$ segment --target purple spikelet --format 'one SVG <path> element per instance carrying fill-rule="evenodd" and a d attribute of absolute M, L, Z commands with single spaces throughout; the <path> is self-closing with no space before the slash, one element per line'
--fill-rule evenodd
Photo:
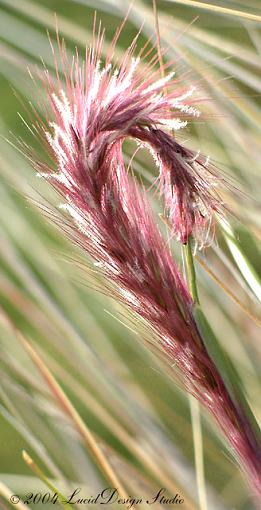
<path fill-rule="evenodd" d="M 192 315 L 192 299 L 167 244 L 160 234 L 146 196 L 125 169 L 122 152 L 122 143 L 127 136 L 149 146 L 159 164 L 160 185 L 174 233 L 181 242 L 186 243 L 190 234 L 203 240 L 215 213 L 222 214 L 223 207 L 215 188 L 221 180 L 205 158 L 182 146 L 165 128 L 180 129 L 191 118 L 198 115 L 191 98 L 192 90 L 176 89 L 172 73 L 164 79 L 158 79 L 153 69 L 138 70 L 139 60 L 132 58 L 134 45 L 126 52 L 117 71 L 108 58 L 103 68 L 100 63 L 102 44 L 102 36 L 86 53 L 86 61 L 81 65 L 78 61 L 68 64 L 64 48 L 60 48 L 65 74 L 65 84 L 62 89 L 59 76 L 54 84 L 47 72 L 47 89 L 51 112 L 51 120 L 47 119 L 48 127 L 44 124 L 37 130 L 45 136 L 55 171 L 40 161 L 35 162 L 36 169 L 48 179 L 64 198 L 64 207 L 73 218 L 75 240 L 93 259 L 114 286 L 116 296 L 147 322 L 150 327 L 157 335 L 159 346 L 171 364 L 175 364 L 185 387 L 210 411 L 222 429 L 247 475 L 252 487 L 261 498 L 261 484 L 259 476 L 261 464 L 260 447 L 243 411 L 230 396 L 222 379 L 206 350 Z M 162 94 L 167 82 L 169 91 L 167 95 Z"/>

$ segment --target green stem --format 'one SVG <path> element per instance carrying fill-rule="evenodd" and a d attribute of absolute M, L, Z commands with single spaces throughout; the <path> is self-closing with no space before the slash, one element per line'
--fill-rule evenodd
<path fill-rule="evenodd" d="M 192 253 L 191 242 L 191 238 L 189 238 L 187 243 L 184 247 L 184 251 L 186 264 L 186 268 L 188 283 L 194 306 L 193 307 L 193 314 L 200 332 L 202 339 L 209 354 L 219 371 L 230 394 L 235 399 L 236 398 L 235 391 L 235 384 L 232 383 L 235 377 L 234 372 L 232 376 L 231 366 L 227 357 L 219 343 L 200 306 L 197 288 L 196 275 L 195 267 Z"/>
<path fill-rule="evenodd" d="M 58 498 L 57 502 L 66 510 L 73 510 L 72 506 L 68 503 L 66 503 L 66 499 L 62 494 L 56 487 L 47 477 L 40 468 L 33 460 L 25 450 L 23 450 L 22 455 L 24 460 L 29 467 L 35 474 L 52 492 L 57 494 Z"/>
<path fill-rule="evenodd" d="M 202 430 L 200 416 L 200 406 L 193 396 L 189 394 L 189 399 L 194 447 L 194 453 L 196 472 L 198 492 L 200 510 L 207 510 L 207 502 L 204 469 L 204 458 L 202 434 Z M 187 277 L 190 291 L 194 304 L 198 306 L 199 304 L 199 299 L 197 289 L 196 274 L 192 252 L 191 243 L 191 239 L 189 238 L 187 243 L 184 247 Z"/>

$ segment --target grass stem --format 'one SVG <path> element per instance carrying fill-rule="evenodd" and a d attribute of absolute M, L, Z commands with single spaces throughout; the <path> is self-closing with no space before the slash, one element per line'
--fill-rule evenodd
<path fill-rule="evenodd" d="M 190 394 L 188 396 L 189 400 L 191 419 L 193 436 L 194 452 L 195 463 L 197 483 L 199 502 L 200 510 L 207 510 L 207 503 L 206 488 L 204 470 L 204 459 L 203 444 L 200 414 L 200 406 L 197 400 Z M 191 294 L 194 304 L 199 305 L 199 301 L 196 278 L 196 274 L 191 244 L 191 239 L 189 238 L 187 243 L 184 247 L 185 260 L 188 283 Z"/>
<path fill-rule="evenodd" d="M 58 498 L 58 502 L 61 506 L 67 510 L 72 510 L 72 506 L 68 503 L 66 503 L 66 497 L 61 494 L 61 493 L 56 487 L 46 476 L 43 472 L 35 462 L 25 450 L 23 450 L 22 455 L 25 462 L 31 470 L 38 478 L 42 480 L 45 485 L 55 494 L 57 494 Z"/>

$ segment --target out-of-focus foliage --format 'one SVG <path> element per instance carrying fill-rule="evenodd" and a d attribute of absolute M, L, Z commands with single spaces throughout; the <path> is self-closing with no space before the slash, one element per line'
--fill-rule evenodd
<path fill-rule="evenodd" d="M 32 343 L 94 434 L 128 492 L 134 495 L 151 495 L 164 486 L 170 495 L 180 491 L 185 495 L 185 508 L 199 508 L 193 452 L 193 439 L 187 395 L 168 379 L 158 363 L 146 349 L 136 329 L 125 326 L 125 312 L 95 288 L 99 284 L 90 271 L 85 277 L 79 265 L 79 254 L 43 216 L 35 204 L 58 203 L 44 182 L 36 178 L 29 162 L 13 146 L 19 137 L 41 149 L 19 115 L 29 122 L 28 105 L 30 101 L 37 105 L 36 91 L 28 72 L 28 65 L 32 72 L 42 59 L 50 70 L 54 71 L 53 59 L 46 33 L 55 41 L 55 11 L 57 15 L 60 34 L 65 37 L 69 54 L 77 44 L 81 55 L 91 36 L 94 8 L 106 29 L 107 43 L 129 8 L 126 0 L 0 0 L 1 127 L 0 176 L 0 246 L 1 358 L 0 421 L 1 443 L 0 479 L 13 493 L 24 494 L 45 489 L 23 461 L 20 451 L 27 449 L 44 471 L 68 495 L 74 487 L 82 486 L 87 494 L 95 494 L 105 482 L 69 418 L 64 414 L 16 336 L 16 328 Z M 233 232 L 217 229 L 216 242 L 201 255 L 215 273 L 252 314 L 258 315 L 257 299 L 260 294 L 258 243 L 260 239 L 260 128 L 261 10 L 259 1 L 222 1 L 196 2 L 170 0 L 157 2 L 162 46 L 167 49 L 166 57 L 174 60 L 177 74 L 187 84 L 198 82 L 203 118 L 181 134 L 191 146 L 209 155 L 244 193 L 228 198 L 237 218 L 232 221 Z M 260 347 L 257 325 L 198 264 L 197 269 L 202 303 L 220 342 L 235 364 L 242 379 L 250 405 L 257 416 L 260 409 L 258 400 Z M 252 509 L 248 490 L 209 416 L 203 413 L 204 458 L 209 509 Z M 152 1 L 135 0 L 117 47 L 118 54 L 126 48 L 143 22 L 139 46 L 154 32 Z M 149 183 L 156 170 L 145 152 L 139 152 L 133 164 L 134 170 L 141 173 L 145 184 Z M 126 160 L 133 148 L 126 144 Z"/>

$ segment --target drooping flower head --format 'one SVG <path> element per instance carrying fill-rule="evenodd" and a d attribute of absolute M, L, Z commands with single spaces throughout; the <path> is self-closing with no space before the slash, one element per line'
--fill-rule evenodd
<path fill-rule="evenodd" d="M 132 137 L 149 147 L 159 164 L 161 188 L 174 232 L 183 243 L 187 242 L 188 236 L 202 231 L 211 220 L 213 214 L 222 210 L 218 197 L 212 190 L 217 178 L 205 159 L 180 145 L 167 129 L 179 130 L 190 118 L 198 115 L 193 103 L 192 90 L 187 91 L 176 88 L 173 73 L 158 79 L 153 69 L 154 57 L 151 64 L 139 69 L 139 59 L 133 59 L 134 43 L 129 49 L 116 69 L 108 59 L 102 66 L 102 36 L 86 52 L 86 60 L 80 65 L 78 57 L 72 63 L 68 63 L 64 47 L 60 47 L 64 74 L 64 84 L 60 78 L 57 67 L 57 81 L 53 82 L 50 75 L 46 74 L 48 96 L 53 118 L 38 128 L 45 136 L 55 168 L 36 160 L 35 166 L 63 196 L 65 208 L 73 219 L 72 234 L 74 239 L 94 260 L 104 274 L 114 285 L 114 294 L 149 325 L 151 331 L 156 333 L 159 347 L 170 363 L 175 365 L 186 388 L 195 395 L 217 420 L 245 469 L 253 487 L 261 494 L 259 475 L 261 461 L 256 438 L 243 412 L 231 397 L 203 342 L 192 313 L 192 298 L 172 256 L 170 248 L 161 235 L 150 207 L 146 194 L 126 171 L 121 146 L 126 137 Z M 168 83 L 168 93 L 163 95 L 163 88 Z"/>
<path fill-rule="evenodd" d="M 194 87 L 188 89 L 181 84 L 174 71 L 167 73 L 165 78 L 159 77 L 159 71 L 155 70 L 155 54 L 146 65 L 141 65 L 140 58 L 142 54 L 134 58 L 136 38 L 116 67 L 112 60 L 113 51 L 103 62 L 102 55 L 102 35 L 86 51 L 86 61 L 80 65 L 78 55 L 74 62 L 68 63 L 64 46 L 60 50 L 64 69 L 68 69 L 64 74 L 65 86 L 58 91 L 49 76 L 49 85 L 50 103 L 57 122 L 51 124 L 53 135 L 47 135 L 50 145 L 59 159 L 60 173 L 56 178 L 67 179 L 67 184 L 73 185 L 75 178 L 70 171 L 68 160 L 74 161 L 75 151 L 84 155 L 85 161 L 92 172 L 99 171 L 100 165 L 108 147 L 116 146 L 117 140 L 121 145 L 127 137 L 133 138 L 152 153 L 159 169 L 159 188 L 165 202 L 165 212 L 173 233 L 180 242 L 186 243 L 190 234 L 203 245 L 207 242 L 215 214 L 223 215 L 224 207 L 218 190 L 220 184 L 225 180 L 216 171 L 207 158 L 182 145 L 173 134 L 187 125 L 188 122 L 201 114 L 195 106 Z"/>

